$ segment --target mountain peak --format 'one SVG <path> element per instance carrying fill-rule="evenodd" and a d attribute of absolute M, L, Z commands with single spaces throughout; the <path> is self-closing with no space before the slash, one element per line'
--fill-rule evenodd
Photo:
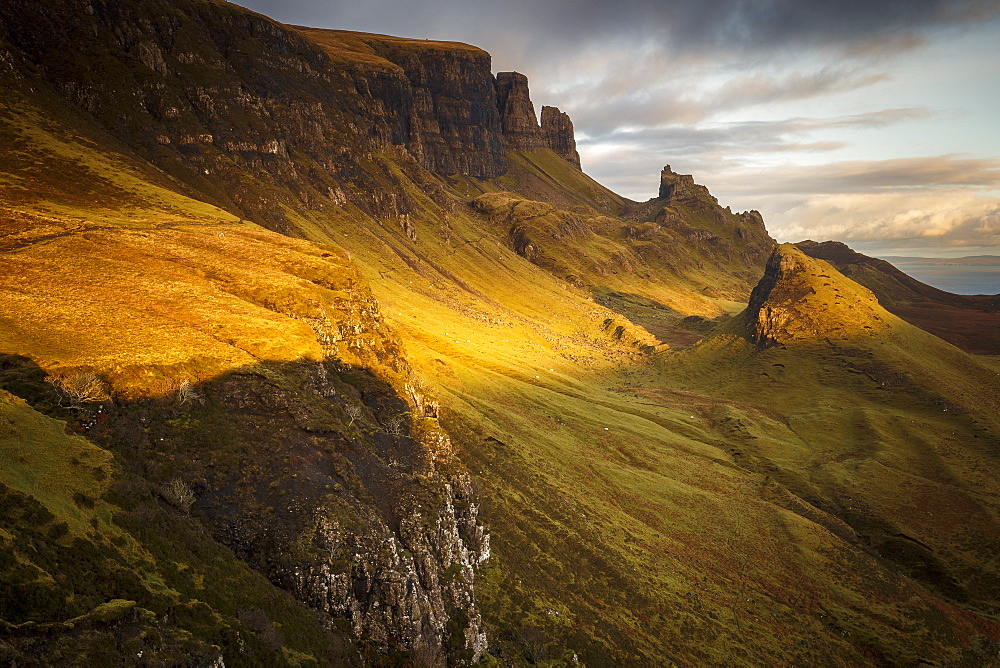
<path fill-rule="evenodd" d="M 889 329 L 892 316 L 882 308 L 870 290 L 846 278 L 825 261 L 809 257 L 792 244 L 782 244 L 775 247 L 767 263 L 764 275 L 752 292 L 746 313 L 751 339 L 761 347 L 818 339 L 844 339 L 870 336 Z"/>

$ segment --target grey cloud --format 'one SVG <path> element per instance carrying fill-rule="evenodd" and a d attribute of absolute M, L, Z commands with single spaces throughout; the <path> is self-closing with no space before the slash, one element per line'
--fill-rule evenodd
<path fill-rule="evenodd" d="M 917 188 L 922 189 L 961 186 L 969 188 L 1000 188 L 1000 160 L 963 158 L 953 155 L 932 157 L 902 158 L 874 161 L 845 161 L 813 166 L 795 166 L 784 169 L 778 168 L 769 170 L 769 192 L 794 194 L 825 193 L 876 193 L 880 191 Z M 757 190 L 757 186 L 730 183 L 727 189 L 734 192 Z"/>
<path fill-rule="evenodd" d="M 611 133 L 626 119 L 629 126 L 660 125 L 671 123 L 697 123 L 719 114 L 770 103 L 803 100 L 832 93 L 855 90 L 885 80 L 886 74 L 865 72 L 855 68 L 822 67 L 815 71 L 794 71 L 780 74 L 762 73 L 737 74 L 710 90 L 698 90 L 690 80 L 671 80 L 669 72 L 659 74 L 663 78 L 623 83 L 621 76 L 608 75 L 581 86 L 570 95 L 566 103 L 572 111 L 575 123 L 586 129 L 591 136 Z"/>
<path fill-rule="evenodd" d="M 656 127 L 611 128 L 604 134 L 586 137 L 579 142 L 582 150 L 604 143 L 611 143 L 649 152 L 668 152 L 672 156 L 685 157 L 698 155 L 716 161 L 729 157 L 754 153 L 827 151 L 845 147 L 844 141 L 810 141 L 806 139 L 810 133 L 835 128 L 865 129 L 878 128 L 905 121 L 926 119 L 935 115 L 924 107 L 880 110 L 867 113 L 828 118 L 793 118 L 775 121 L 749 121 L 707 126 L 694 126 L 673 124 Z"/>
<path fill-rule="evenodd" d="M 1000 13 L 996 0 L 843 0 L 839 2 L 810 2 L 799 0 L 703 0 L 695 3 L 684 0 L 621 0 L 612 4 L 603 0 L 509 0 L 503 3 L 462 0 L 366 0 L 302 0 L 292 3 L 275 0 L 242 0 L 240 4 L 288 23 L 467 41 L 489 49 L 502 50 L 507 40 L 524 44 L 526 50 L 535 54 L 559 50 L 590 39 L 659 39 L 677 52 L 703 49 L 751 52 L 801 46 L 825 46 L 858 51 L 882 48 L 908 48 L 921 33 L 970 22 L 995 19 Z"/>

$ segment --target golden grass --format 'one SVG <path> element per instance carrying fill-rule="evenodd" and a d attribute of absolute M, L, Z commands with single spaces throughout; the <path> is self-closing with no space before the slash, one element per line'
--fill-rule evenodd
<path fill-rule="evenodd" d="M 476 47 L 456 42 L 404 38 L 385 35 L 341 30 L 334 30 L 296 26 L 290 26 L 319 45 L 336 62 L 355 66 L 372 67 L 397 71 L 403 71 L 401 67 L 387 56 L 391 54 L 413 54 L 418 55 L 430 52 L 461 53 L 488 58 L 489 54 Z"/>

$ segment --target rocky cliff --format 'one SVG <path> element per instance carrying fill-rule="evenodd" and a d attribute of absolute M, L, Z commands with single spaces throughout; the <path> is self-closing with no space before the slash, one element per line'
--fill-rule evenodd
<path fill-rule="evenodd" d="M 501 72 L 496 75 L 497 107 L 499 109 L 503 134 L 508 144 L 512 149 L 526 151 L 542 148 L 545 144 L 543 135 L 529 94 L 527 77 L 517 72 Z"/>
<path fill-rule="evenodd" d="M 155 0 L 140 5 L 71 0 L 48 12 L 36 3 L 15 0 L 0 19 L 4 70 L 14 81 L 42 83 L 30 92 L 62 98 L 101 124 L 114 137 L 214 204 L 280 232 L 299 234 L 300 223 L 288 218 L 288 209 L 336 212 L 348 207 L 376 218 L 406 214 L 414 207 L 406 197 L 386 192 L 385 176 L 370 161 L 371 155 L 401 147 L 420 165 L 433 173 L 493 178 L 507 171 L 507 151 L 536 149 L 548 145 L 535 117 L 523 75 L 500 75 L 498 85 L 490 72 L 490 54 L 467 45 L 285 26 L 234 6 L 188 0 L 172 3 Z M 551 132 L 562 156 L 572 144 L 568 122 L 559 122 Z M 65 51 L 66 39 L 75 44 L 72 58 Z"/>
<path fill-rule="evenodd" d="M 553 107 L 543 106 L 540 126 L 530 96 L 527 76 L 517 72 L 501 72 L 496 75 L 496 96 L 503 135 L 509 147 L 514 150 L 527 151 L 548 148 L 580 169 L 580 159 L 576 147 L 573 125 L 568 115 Z"/>
<path fill-rule="evenodd" d="M 323 47 L 337 66 L 351 71 L 355 87 L 363 98 L 369 95 L 377 101 L 392 129 L 392 143 L 404 145 L 423 167 L 439 174 L 464 174 L 479 178 L 493 178 L 506 171 L 506 154 L 491 67 L 491 56 L 484 51 L 464 44 L 407 39 L 342 31 L 297 27 L 299 31 Z"/>
<path fill-rule="evenodd" d="M 573 125 L 569 115 L 552 106 L 543 106 L 541 114 L 541 128 L 546 146 L 578 168 L 581 168 L 580 156 L 577 151 Z"/>

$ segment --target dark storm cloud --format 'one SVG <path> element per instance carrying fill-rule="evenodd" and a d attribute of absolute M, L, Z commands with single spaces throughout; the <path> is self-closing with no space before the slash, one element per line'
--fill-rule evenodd
<path fill-rule="evenodd" d="M 243 0 L 241 4 L 287 23 L 392 33 L 408 36 L 471 41 L 490 50 L 507 45 L 537 53 L 600 39 L 614 40 L 656 36 L 676 52 L 706 49 L 750 52 L 802 45 L 829 45 L 852 49 L 904 48 L 924 31 L 995 17 L 1000 11 L 996 0 L 868 0 L 814 1 L 792 0 L 659 0 L 540 0 L 474 1 L 464 0 L 297 0 Z"/>

